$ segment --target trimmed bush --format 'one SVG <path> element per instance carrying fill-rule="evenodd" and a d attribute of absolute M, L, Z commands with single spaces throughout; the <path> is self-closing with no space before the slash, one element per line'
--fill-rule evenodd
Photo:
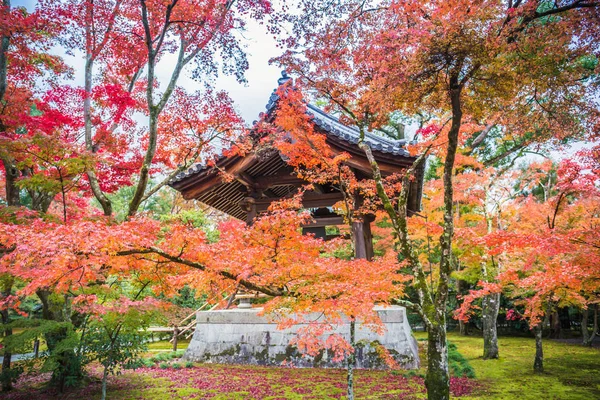
<path fill-rule="evenodd" d="M 474 370 L 467 360 L 463 355 L 459 353 L 455 344 L 448 341 L 448 359 L 450 371 L 453 376 L 460 377 L 475 378 L 475 374 Z"/>

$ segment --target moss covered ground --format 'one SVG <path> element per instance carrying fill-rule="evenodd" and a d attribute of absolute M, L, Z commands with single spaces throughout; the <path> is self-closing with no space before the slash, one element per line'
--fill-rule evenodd
<path fill-rule="evenodd" d="M 120 375 L 110 378 L 108 394 L 110 399 L 272 399 L 341 399 L 345 397 L 345 370 L 277 368 L 186 363 L 168 357 L 166 344 L 157 343 L 148 359 L 157 358 L 134 371 L 125 371 Z M 545 341 L 545 356 L 546 373 L 537 375 L 532 372 L 534 341 L 528 338 L 500 338 L 501 359 L 497 360 L 482 360 L 482 339 L 449 334 L 449 339 L 456 347 L 455 361 L 457 370 L 461 370 L 463 375 L 475 376 L 475 379 L 455 376 L 452 380 L 453 396 L 468 399 L 600 399 L 600 350 L 551 341 Z M 417 371 L 357 371 L 356 394 L 357 399 L 426 399 L 423 377 L 424 367 Z M 92 367 L 89 372 L 91 377 L 85 386 L 60 396 L 43 388 L 49 377 L 42 374 L 24 378 L 17 384 L 17 390 L 4 397 L 9 400 L 72 398 L 98 399 L 100 395 L 99 369 Z M 425 334 L 417 332 L 423 363 L 425 340 Z"/>
<path fill-rule="evenodd" d="M 499 337 L 500 358 L 496 360 L 482 360 L 483 339 L 478 337 L 465 337 L 455 334 L 450 334 L 449 339 L 474 369 L 477 380 L 481 385 L 468 399 L 545 399 L 585 400 L 600 399 L 600 349 L 584 347 L 576 344 L 570 344 L 544 339 L 544 362 L 545 372 L 541 374 L 533 373 L 533 363 L 535 351 L 535 343 L 533 338 L 511 337 Z"/>

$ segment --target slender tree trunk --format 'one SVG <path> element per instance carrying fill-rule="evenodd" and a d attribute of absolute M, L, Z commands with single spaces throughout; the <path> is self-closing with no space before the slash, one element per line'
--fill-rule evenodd
<path fill-rule="evenodd" d="M 173 351 L 175 352 L 177 351 L 178 343 L 178 337 L 179 331 L 177 326 L 174 326 L 173 337 Z"/>
<path fill-rule="evenodd" d="M 12 377 L 11 364 L 12 354 L 5 346 L 4 351 L 1 376 L 2 374 L 2 391 L 8 391 L 12 389 Z M 12 277 L 6 277 L 3 283 L 2 294 L 2 298 L 8 297 L 11 293 L 14 280 Z M 8 307 L 0 311 L 3 326 L 10 323 L 9 308 Z M 11 328 L 3 328 L 3 335 L 5 339 L 14 333 Z"/>
<path fill-rule="evenodd" d="M 105 366 L 104 368 L 102 382 L 102 387 L 101 400 L 106 400 L 107 386 L 108 368 Z"/>
<path fill-rule="evenodd" d="M 447 153 L 444 163 L 443 185 L 444 189 L 444 217 L 443 232 L 440 238 L 440 246 L 441 252 L 439 274 L 437 289 L 435 293 L 433 308 L 427 313 L 431 323 L 428 332 L 428 368 L 425 382 L 429 400 L 449 400 L 449 385 L 448 354 L 446 338 L 446 311 L 449 288 L 449 279 L 453 268 L 452 243 L 454 229 L 453 172 L 462 118 L 461 97 L 462 86 L 459 82 L 458 75 L 454 73 L 450 78 L 450 97 L 452 108 L 452 120 L 448 135 Z"/>
<path fill-rule="evenodd" d="M 590 345 L 590 335 L 588 330 L 589 308 L 590 307 L 587 307 L 582 310 L 581 327 L 582 338 L 582 342 L 584 346 Z"/>
<path fill-rule="evenodd" d="M 536 350 L 533 368 L 535 372 L 542 373 L 543 371 L 543 357 L 542 334 L 542 324 L 541 322 L 534 327 L 534 331 L 535 339 Z"/>
<path fill-rule="evenodd" d="M 6 92 L 7 86 L 7 67 L 8 65 L 6 56 L 10 45 L 10 35 L 6 34 L 1 37 L 0 50 L 0 102 L 4 100 L 4 96 Z M 3 8 L 10 10 L 11 6 L 10 0 L 3 0 L 2 4 Z"/>
<path fill-rule="evenodd" d="M 483 355 L 483 359 L 495 359 L 499 357 L 497 330 L 497 320 L 500 302 L 500 293 L 495 293 L 484 297 L 482 307 L 483 329 L 484 348 Z"/>
<path fill-rule="evenodd" d="M 350 344 L 352 348 L 353 352 L 348 355 L 347 366 L 347 400 L 354 400 L 354 372 L 356 365 L 355 330 L 355 320 L 351 316 L 350 325 Z"/>
<path fill-rule="evenodd" d="M 20 172 L 14 163 L 14 160 L 7 154 L 0 154 L 2 157 L 2 162 L 5 169 L 5 181 L 6 201 L 9 206 L 20 206 L 19 194 L 19 190 L 16 185 L 16 181 L 20 175 Z M 7 89 L 7 79 L 8 71 L 7 54 L 10 44 L 10 35 L 6 34 L 1 37 L 0 50 L 0 103 L 4 101 L 4 96 Z M 10 0 L 2 0 L 2 7 L 10 11 L 11 5 Z M 6 128 L 6 127 L 0 118 L 0 132 L 3 132 Z"/>
<path fill-rule="evenodd" d="M 598 306 L 596 303 L 594 307 L 593 327 L 592 335 L 590 340 L 590 344 L 592 343 L 598 333 L 599 326 L 598 325 Z"/>
<path fill-rule="evenodd" d="M 428 329 L 428 369 L 425 381 L 429 400 L 449 400 L 449 386 L 448 353 L 446 339 L 446 310 L 449 291 L 449 279 L 453 268 L 452 241 L 454 227 L 453 220 L 453 172 L 462 118 L 461 101 L 460 97 L 463 86 L 456 71 L 450 80 L 450 97 L 452 105 L 452 122 L 448 134 L 447 154 L 444 164 L 444 218 L 443 233 L 440 238 L 441 253 L 438 283 L 435 289 L 428 284 L 426 274 L 419 260 L 408 234 L 407 221 L 407 202 L 410 177 L 407 173 L 403 180 L 403 188 L 399 197 L 397 207 L 393 206 L 385 190 L 378 165 L 368 145 L 364 143 L 364 133 L 361 129 L 361 139 L 358 145 L 366 154 L 372 169 L 378 196 L 382 201 L 384 209 L 390 217 L 398 237 L 400 254 L 409 261 L 415 278 L 415 286 L 419 300 L 418 304 L 399 301 L 399 304 L 406 304 L 420 314 Z M 424 161 L 425 153 L 413 165 L 409 172 L 413 171 L 417 164 Z"/>
<path fill-rule="evenodd" d="M 582 344 L 585 346 L 591 346 L 596 336 L 598 328 L 598 317 L 597 306 L 594 306 L 594 321 L 591 336 L 588 329 L 589 315 L 589 306 L 582 311 L 581 329 L 582 333 Z"/>
<path fill-rule="evenodd" d="M 154 157 L 156 151 L 158 126 L 158 113 L 155 106 L 150 106 L 149 127 L 148 149 L 147 149 L 140 172 L 139 179 L 133 196 L 129 204 L 128 216 L 133 216 L 136 214 L 142 202 L 149 180 L 149 173 Z"/>
<path fill-rule="evenodd" d="M 550 337 L 553 338 L 557 339 L 562 337 L 562 332 L 560 319 L 558 311 L 553 311 L 550 315 L 550 324 L 551 330 Z"/>
<path fill-rule="evenodd" d="M 10 156 L 6 155 L 2 157 L 2 161 L 5 171 L 5 189 L 7 205 L 10 206 L 20 206 L 20 191 L 16 184 L 17 180 L 21 173 Z M 0 124 L 0 131 L 4 130 Z"/>
<path fill-rule="evenodd" d="M 8 391 L 12 389 L 12 382 L 11 363 L 12 353 L 5 348 L 3 356 L 2 369 L 2 391 Z M 2 319 L 2 324 L 9 324 L 9 314 L 8 309 L 5 309 L 0 312 Z M 13 334 L 12 329 L 8 328 L 4 328 L 4 338 L 6 338 Z"/>
<path fill-rule="evenodd" d="M 75 381 L 82 379 L 84 375 L 79 358 L 72 349 L 62 350 L 58 350 L 60 342 L 68 337 L 68 331 L 66 327 L 53 332 L 48 332 L 44 335 L 49 352 L 56 358 L 58 366 L 53 371 L 51 382 L 62 394 L 66 386 L 68 379 Z M 36 293 L 42 303 L 42 314 L 44 319 L 61 322 L 70 321 L 63 305 L 54 303 L 51 297 L 51 292 L 48 290 L 38 290 Z"/>
<path fill-rule="evenodd" d="M 427 376 L 426 374 L 425 384 L 427 388 L 428 399 L 450 399 L 449 388 L 449 380 L 450 382 L 448 363 L 448 354 L 446 333 L 445 320 L 443 324 L 435 324 L 428 329 L 428 347 L 427 351 L 428 361 Z"/>
<path fill-rule="evenodd" d="M 461 320 L 459 320 L 459 332 L 461 336 L 468 336 L 469 332 L 468 331 L 468 324 Z M 462 294 L 463 290 L 465 290 L 466 282 L 460 279 L 457 282 L 457 290 L 458 294 Z"/>
<path fill-rule="evenodd" d="M 468 324 L 461 320 L 459 320 L 459 334 L 462 336 L 468 336 L 469 334 L 468 328 Z"/>
<path fill-rule="evenodd" d="M 86 61 L 84 71 L 84 84 L 85 88 L 84 111 L 85 144 L 88 151 L 96 153 L 97 149 L 93 142 L 93 129 L 91 109 L 92 84 L 94 57 L 91 51 L 92 41 L 91 37 L 92 35 L 90 22 L 92 18 L 91 16 L 93 4 L 87 4 L 89 16 L 86 19 L 86 46 L 88 49 L 86 56 Z M 108 216 L 112 216 L 112 204 L 110 200 L 104 193 L 101 188 L 93 167 L 86 171 L 92 192 L 102 207 L 104 215 Z"/>

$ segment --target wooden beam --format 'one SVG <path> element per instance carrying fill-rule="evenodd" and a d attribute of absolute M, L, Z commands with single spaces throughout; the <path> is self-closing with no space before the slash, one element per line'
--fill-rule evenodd
<path fill-rule="evenodd" d="M 185 184 L 180 190 L 185 200 L 194 199 L 218 185 L 224 182 L 223 175 L 214 168 L 202 173 L 200 177 L 190 177 L 190 182 Z M 249 167 L 255 162 L 256 158 L 257 157 L 253 154 L 243 157 L 239 157 L 233 163 L 231 159 L 217 164 L 217 168 L 221 168 L 225 170 L 225 172 L 235 176 Z"/>
<path fill-rule="evenodd" d="M 252 177 L 248 174 L 242 171 L 235 174 L 235 179 L 237 180 L 245 186 L 250 189 L 255 188 L 256 184 L 256 183 Z"/>
<path fill-rule="evenodd" d="M 255 183 L 257 188 L 265 189 L 276 186 L 280 186 L 291 185 L 300 186 L 309 183 L 291 174 L 279 174 L 277 175 L 255 177 Z"/>
<path fill-rule="evenodd" d="M 303 199 L 302 204 L 304 208 L 312 208 L 329 207 L 342 200 L 343 200 L 343 194 L 340 192 L 336 192 L 324 194 L 317 194 L 308 192 L 304 195 Z M 266 211 L 270 204 L 275 201 L 280 200 L 273 198 L 262 198 L 256 200 L 257 212 L 261 212 Z"/>
<path fill-rule="evenodd" d="M 309 224 L 304 224 L 303 227 L 313 227 L 334 226 L 341 225 L 345 224 L 344 218 L 341 216 L 329 216 L 327 217 L 314 217 L 314 222 L 308 223 Z"/>

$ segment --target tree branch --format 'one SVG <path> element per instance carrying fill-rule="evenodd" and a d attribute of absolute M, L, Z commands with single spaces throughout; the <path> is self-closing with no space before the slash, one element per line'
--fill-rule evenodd
<path fill-rule="evenodd" d="M 147 254 L 155 254 L 165 259 L 175 263 L 183 265 L 203 271 L 207 270 L 206 266 L 203 264 L 185 259 L 180 256 L 175 256 L 155 247 L 126 250 L 120 251 L 115 254 L 118 256 L 123 256 Z M 227 271 L 220 270 L 215 272 L 224 278 L 238 282 L 242 286 L 249 290 L 260 292 L 269 296 L 278 297 L 284 296 L 291 297 L 296 297 L 299 295 L 294 292 L 287 291 L 284 289 L 276 289 L 257 285 L 245 279 L 241 279 L 236 275 Z"/>

